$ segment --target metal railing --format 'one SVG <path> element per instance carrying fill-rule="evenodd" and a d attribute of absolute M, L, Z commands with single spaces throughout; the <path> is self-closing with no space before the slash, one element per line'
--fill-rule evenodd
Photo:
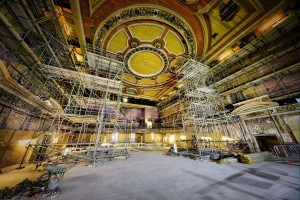
<path fill-rule="evenodd" d="M 124 60 L 124 56 L 121 54 L 117 54 L 106 50 L 101 48 L 94 47 L 93 45 L 89 44 L 88 43 L 86 47 L 87 51 L 87 52 L 94 53 L 98 55 L 105 56 L 105 57 L 114 59 L 119 61 L 123 61 Z"/>
<path fill-rule="evenodd" d="M 300 145 L 298 144 L 294 145 L 278 145 L 274 146 L 274 153 L 276 157 L 280 160 L 284 162 L 287 161 L 300 161 Z"/>

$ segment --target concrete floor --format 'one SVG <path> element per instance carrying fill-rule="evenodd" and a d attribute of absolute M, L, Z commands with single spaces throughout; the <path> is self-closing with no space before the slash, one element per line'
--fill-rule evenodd
<path fill-rule="evenodd" d="M 64 178 L 61 182 L 61 192 L 56 199 L 63 200 L 75 199 L 82 200 L 178 200 L 193 199 L 210 200 L 214 199 L 231 200 L 261 200 L 259 199 L 271 200 L 284 199 L 295 200 L 299 199 L 299 166 L 270 162 L 264 162 L 251 165 L 236 163 L 227 163 L 220 165 L 213 162 L 202 162 L 184 158 L 167 156 L 160 152 L 133 152 L 132 159 L 126 160 L 118 160 L 105 163 L 95 168 L 90 168 L 83 165 L 78 165 L 66 173 Z"/>

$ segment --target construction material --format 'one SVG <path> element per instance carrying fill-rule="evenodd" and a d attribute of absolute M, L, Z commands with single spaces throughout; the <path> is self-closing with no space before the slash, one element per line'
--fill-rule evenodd
<path fill-rule="evenodd" d="M 241 162 L 247 164 L 257 163 L 262 162 L 266 160 L 270 160 L 272 159 L 272 155 L 271 152 L 259 152 L 261 153 L 245 154 L 240 154 L 238 157 L 238 158 L 240 161 Z"/>
<path fill-rule="evenodd" d="M 235 154 L 226 153 L 218 151 L 216 151 L 212 153 L 210 157 L 212 160 L 220 160 L 224 158 L 231 157 L 235 156 L 233 155 Z"/>
<path fill-rule="evenodd" d="M 33 197 L 34 198 L 39 198 L 43 199 L 48 198 L 53 198 L 57 196 L 58 195 L 59 187 L 59 183 L 60 181 L 63 177 L 66 171 L 74 166 L 75 165 L 70 165 L 69 167 L 49 166 L 47 168 L 48 172 L 40 176 L 37 181 L 32 181 L 27 178 L 23 181 L 16 185 L 16 187 L 10 188 L 7 187 L 2 190 L 0 190 L 0 199 L 6 200 L 7 199 L 20 199 Z"/>

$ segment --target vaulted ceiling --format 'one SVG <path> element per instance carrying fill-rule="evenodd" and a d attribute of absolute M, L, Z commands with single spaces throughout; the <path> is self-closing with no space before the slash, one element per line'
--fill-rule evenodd
<path fill-rule="evenodd" d="M 167 0 L 163 1 L 157 0 L 130 0 L 124 1 L 102 0 L 90 0 L 88 1 L 70 1 L 72 15 L 66 16 L 69 26 L 73 27 L 74 33 L 79 40 L 80 46 L 77 53 L 82 54 L 88 45 L 122 55 L 125 59 L 123 80 L 125 86 L 123 91 L 124 95 L 139 98 L 158 101 L 172 92 L 174 87 L 177 83 L 175 73 L 188 58 L 200 59 L 207 64 L 221 62 L 230 58 L 239 47 L 245 36 L 259 30 L 265 16 L 268 16 L 281 8 L 285 2 L 280 0 L 256 1 L 243 0 L 239 1 L 219 0 L 205 0 L 181 1 Z"/>
<path fill-rule="evenodd" d="M 49 71 L 45 65 L 54 66 L 51 72 L 55 73 L 56 67 L 83 72 L 80 67 L 91 48 L 104 50 L 118 55 L 123 60 L 123 94 L 131 100 L 142 101 L 152 105 L 175 94 L 179 84 L 175 72 L 180 69 L 187 60 L 193 59 L 207 64 L 210 68 L 207 72 L 209 78 L 207 84 L 216 86 L 226 104 L 230 104 L 267 94 L 273 100 L 283 100 L 290 98 L 299 97 L 300 64 L 300 34 L 299 5 L 298 1 L 274 0 L 129 0 L 120 1 L 114 0 L 63 0 L 45 1 L 21 0 L 11 2 L 7 0 L 1 2 L 1 9 L 0 22 L 1 28 L 0 39 L 1 58 L 11 74 L 16 74 L 13 78 L 36 95 L 46 99 L 46 96 L 63 96 L 64 91 L 73 86 L 61 77 L 59 81 L 51 83 L 49 87 L 56 91 L 39 94 L 38 89 L 32 90 L 33 86 L 42 88 Z M 38 80 L 31 77 L 33 71 Z M 93 72 L 88 75 L 97 76 Z M 22 84 L 25 80 L 28 84 Z M 100 96 L 101 92 L 96 93 Z"/>

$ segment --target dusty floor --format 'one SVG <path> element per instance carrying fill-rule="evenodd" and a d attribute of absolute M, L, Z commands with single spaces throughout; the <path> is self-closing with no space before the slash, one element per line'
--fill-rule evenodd
<path fill-rule="evenodd" d="M 6 187 L 13 187 L 17 184 L 21 182 L 26 178 L 27 178 L 31 180 L 37 180 L 37 178 L 41 175 L 46 172 L 43 168 L 43 170 L 35 170 L 35 165 L 29 165 L 22 169 L 16 170 L 14 170 L 7 173 L 1 174 L 0 175 L 0 190 Z"/>
<path fill-rule="evenodd" d="M 167 156 L 160 152 L 137 152 L 132 155 L 132 160 L 119 160 L 105 163 L 95 168 L 88 168 L 82 165 L 77 166 L 66 173 L 65 177 L 61 183 L 61 194 L 55 199 L 66 200 L 72 199 L 89 200 L 124 200 L 165 200 L 204 199 L 240 200 L 249 199 L 253 200 L 264 199 L 269 200 L 286 199 L 295 200 L 299 199 L 299 166 L 270 162 L 266 162 L 250 165 L 235 163 L 228 163 L 220 165 L 212 162 L 200 162 L 185 158 Z"/>
<path fill-rule="evenodd" d="M 299 187 L 300 183 L 299 174 L 299 166 L 270 162 L 265 162 L 249 165 L 238 163 L 227 163 L 220 165 L 213 162 L 202 162 L 193 160 L 186 158 L 166 156 L 161 152 L 133 152 L 132 159 L 124 160 L 118 160 L 104 163 L 95 168 L 86 167 L 85 165 L 77 165 L 65 174 L 60 186 L 61 190 L 60 194 L 54 199 L 63 200 L 147 200 L 186 200 L 196 199 L 203 200 L 247 200 L 261 200 L 259 199 L 271 200 L 284 199 L 295 200 L 299 199 Z M 41 173 L 28 167 L 24 169 L 0 175 L 0 187 L 7 186 L 20 182 L 26 177 L 34 179 Z"/>

